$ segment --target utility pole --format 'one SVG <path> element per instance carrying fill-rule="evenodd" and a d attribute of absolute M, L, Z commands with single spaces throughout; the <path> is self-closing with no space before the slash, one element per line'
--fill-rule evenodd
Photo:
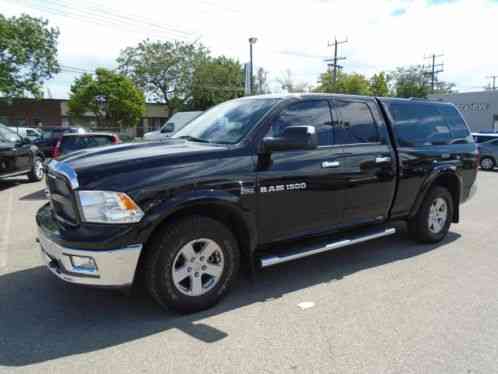
<path fill-rule="evenodd" d="M 437 54 L 433 54 L 424 58 L 426 59 L 430 59 L 431 60 L 431 64 L 427 66 L 424 66 L 424 75 L 429 76 L 430 76 L 431 84 L 431 92 L 434 93 L 435 91 L 435 84 L 437 81 L 437 74 L 438 74 L 444 71 L 444 64 L 442 63 L 436 63 L 436 59 L 440 58 L 444 56 L 443 54 L 435 55 Z"/>
<path fill-rule="evenodd" d="M 335 36 L 334 38 L 334 42 L 332 43 L 328 42 L 328 47 L 334 47 L 334 51 L 333 58 L 331 59 L 326 59 L 325 62 L 326 62 L 328 66 L 329 72 L 332 72 L 332 77 L 333 85 L 334 89 L 336 84 L 337 78 L 337 70 L 342 68 L 342 66 L 338 65 L 338 61 L 347 59 L 345 58 L 347 57 L 338 57 L 338 45 L 343 44 L 348 42 L 347 38 L 346 40 L 338 41 Z"/>
<path fill-rule="evenodd" d="M 485 78 L 493 80 L 492 81 L 492 85 L 490 85 L 491 88 L 494 92 L 496 89 L 496 78 L 498 78 L 498 75 L 491 75 Z"/>
<path fill-rule="evenodd" d="M 251 37 L 250 39 L 249 37 L 250 51 L 250 93 L 251 95 L 254 93 L 253 86 L 253 45 L 257 42 L 257 38 L 255 37 Z"/>

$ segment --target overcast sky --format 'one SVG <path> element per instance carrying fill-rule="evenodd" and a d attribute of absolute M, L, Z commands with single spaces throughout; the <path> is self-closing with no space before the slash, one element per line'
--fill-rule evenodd
<path fill-rule="evenodd" d="M 340 46 L 340 55 L 348 58 L 342 62 L 346 72 L 357 72 L 369 76 L 378 71 L 391 70 L 397 66 L 430 63 L 423 57 L 433 53 L 443 54 L 444 70 L 439 79 L 455 82 L 459 91 L 476 91 L 488 83 L 486 76 L 498 73 L 498 50 L 496 43 L 498 12 L 498 0 L 253 0 L 165 0 L 161 1 L 93 0 L 0 0 L 1 13 L 8 16 L 24 13 L 49 19 L 51 25 L 60 28 L 59 49 L 59 60 L 62 65 L 88 70 L 98 67 L 115 67 L 115 59 L 123 48 L 135 45 L 145 38 L 165 40 L 180 39 L 187 41 L 200 41 L 216 55 L 222 54 L 239 59 L 243 63 L 249 59 L 248 36 L 258 37 L 254 52 L 255 65 L 270 71 L 271 82 L 289 68 L 296 80 L 315 84 L 320 73 L 327 69 L 323 59 L 332 55 L 332 49 L 326 45 L 335 38 L 349 42 Z M 46 84 L 54 98 L 67 98 L 69 87 L 77 73 L 62 72 Z"/>

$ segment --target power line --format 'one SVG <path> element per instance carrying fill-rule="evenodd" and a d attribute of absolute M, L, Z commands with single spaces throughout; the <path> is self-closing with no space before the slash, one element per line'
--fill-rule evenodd
<path fill-rule="evenodd" d="M 437 64 L 436 59 L 444 56 L 443 54 L 435 55 L 437 54 L 433 54 L 429 56 L 424 57 L 426 58 L 424 59 L 430 59 L 432 60 L 431 64 L 423 67 L 424 71 L 424 75 L 429 76 L 430 76 L 431 82 L 431 92 L 434 93 L 435 89 L 435 84 L 437 80 L 437 74 L 442 73 L 444 70 L 444 64 L 442 63 Z"/>
<path fill-rule="evenodd" d="M 71 18 L 76 20 L 107 27 L 115 26 L 123 30 L 135 33 L 144 31 L 144 25 L 149 27 L 145 29 L 150 33 L 162 37 L 182 39 L 189 35 L 193 35 L 193 33 L 174 29 L 153 23 L 153 21 L 142 19 L 136 17 L 124 16 L 115 13 L 111 10 L 100 7 L 98 9 L 89 7 L 82 9 L 73 6 L 67 3 L 63 3 L 57 0 L 45 0 L 42 4 L 35 0 L 3 0 L 7 2 L 20 3 L 27 7 L 41 12 L 64 17 Z"/>
<path fill-rule="evenodd" d="M 491 89 L 494 91 L 496 90 L 496 78 L 498 78 L 498 75 L 489 75 L 491 76 L 487 76 L 486 79 L 488 79 L 492 80 L 492 84 L 490 84 Z"/>
<path fill-rule="evenodd" d="M 333 51 L 333 58 L 331 59 L 326 59 L 325 62 L 326 62 L 328 66 L 329 72 L 332 70 L 333 75 L 332 79 L 333 83 L 333 87 L 335 88 L 337 77 L 337 70 L 343 68 L 343 66 L 338 65 L 338 61 L 347 59 L 345 58 L 347 57 L 338 57 L 338 45 L 347 43 L 348 41 L 347 39 L 340 41 L 338 41 L 334 36 L 334 43 L 328 43 L 328 47 L 334 47 Z"/>

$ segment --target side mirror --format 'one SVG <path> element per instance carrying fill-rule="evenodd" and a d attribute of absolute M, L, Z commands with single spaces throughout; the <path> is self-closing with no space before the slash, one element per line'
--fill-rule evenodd
<path fill-rule="evenodd" d="M 174 123 L 168 123 L 161 129 L 161 133 L 169 133 L 173 132 L 175 128 Z"/>
<path fill-rule="evenodd" d="M 316 133 L 316 129 L 312 126 L 288 126 L 283 132 L 281 136 L 276 138 L 270 137 L 264 138 L 260 147 L 260 153 L 267 154 L 277 151 L 298 150 L 307 150 L 316 149 L 318 145 L 318 137 Z"/>
<path fill-rule="evenodd" d="M 28 137 L 22 137 L 22 140 L 23 144 L 33 144 L 33 141 Z"/>

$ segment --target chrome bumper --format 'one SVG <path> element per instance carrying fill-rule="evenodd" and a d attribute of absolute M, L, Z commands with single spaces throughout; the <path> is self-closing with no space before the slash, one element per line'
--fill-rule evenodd
<path fill-rule="evenodd" d="M 67 282 L 85 285 L 109 287 L 125 287 L 130 286 L 133 282 L 137 265 L 142 248 L 142 245 L 138 244 L 119 249 L 104 251 L 79 250 L 63 247 L 46 237 L 41 229 L 38 229 L 38 236 L 41 249 L 42 259 L 51 272 L 59 278 Z M 72 256 L 76 256 L 82 258 L 92 258 L 96 266 L 94 270 L 79 268 L 73 264 Z"/>

